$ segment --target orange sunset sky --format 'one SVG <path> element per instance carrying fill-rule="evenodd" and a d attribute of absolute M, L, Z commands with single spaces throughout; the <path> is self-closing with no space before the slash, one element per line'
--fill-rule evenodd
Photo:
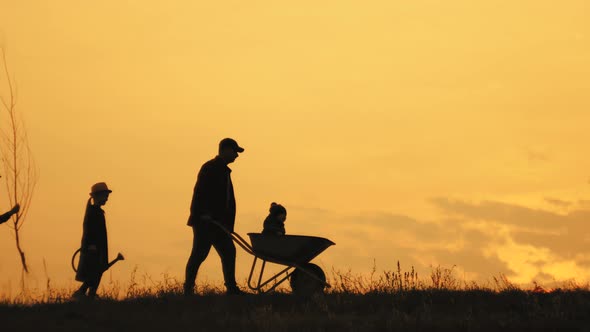
<path fill-rule="evenodd" d="M 25 119 L 40 178 L 27 222 L 22 230 L 23 244 L 31 265 L 30 284 L 45 285 L 44 259 L 53 284 L 74 285 L 69 259 L 80 244 L 84 209 L 91 184 L 105 180 L 114 191 L 106 207 L 111 257 L 120 251 L 128 258 L 105 277 L 126 282 L 134 268 L 159 280 L 164 273 L 182 280 L 193 234 L 185 224 L 196 175 L 202 163 L 215 156 L 219 139 L 233 136 L 246 150 L 231 167 L 238 207 L 236 232 L 243 234 L 260 231 L 271 201 L 283 203 L 288 210 L 287 233 L 323 236 L 337 243 L 316 259 L 326 271 L 333 269 L 369 273 L 375 260 L 378 270 L 394 268 L 398 259 L 405 270 L 413 265 L 424 277 L 434 264 L 454 268 L 462 279 L 484 281 L 502 272 L 517 283 L 571 279 L 590 281 L 590 39 L 590 5 L 587 0 L 407 1 L 160 1 L 0 0 L 0 45 L 5 49 L 10 72 L 18 86 L 18 109 Z M 18 289 L 20 266 L 9 226 L 0 226 L 0 292 Z M 221 265 L 214 250 L 201 269 L 198 281 L 221 281 Z M 252 258 L 239 249 L 237 275 L 243 286 Z M 0 192 L 1 211 L 10 209 L 6 192 Z M 6 76 L 0 76 L 0 93 L 6 96 Z"/>

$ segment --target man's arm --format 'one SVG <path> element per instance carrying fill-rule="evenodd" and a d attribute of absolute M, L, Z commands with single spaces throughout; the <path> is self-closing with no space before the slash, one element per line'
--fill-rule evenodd
<path fill-rule="evenodd" d="M 215 176 L 214 171 L 210 165 L 205 165 L 200 169 L 194 189 L 193 196 L 191 204 L 191 215 L 198 218 L 203 215 L 211 215 L 212 211 L 211 210 L 212 190 Z"/>
<path fill-rule="evenodd" d="M 227 174 L 217 165 L 207 165 L 210 166 L 200 172 L 197 185 L 195 189 L 195 208 L 192 212 L 194 217 L 201 219 L 208 219 L 206 218 L 218 219 L 222 217 L 223 209 L 225 205 L 226 186 L 224 180 Z"/>

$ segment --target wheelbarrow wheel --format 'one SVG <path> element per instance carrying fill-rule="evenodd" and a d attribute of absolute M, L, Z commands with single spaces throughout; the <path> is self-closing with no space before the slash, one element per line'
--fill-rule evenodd
<path fill-rule="evenodd" d="M 290 285 L 294 294 L 299 295 L 305 296 L 309 296 L 318 293 L 323 293 L 325 287 L 326 277 L 322 269 L 317 265 L 311 263 L 307 263 L 301 267 L 307 271 L 305 272 L 299 269 L 295 269 L 295 270 L 290 277 Z M 315 278 L 314 278 L 307 273 L 306 272 L 311 273 Z"/>

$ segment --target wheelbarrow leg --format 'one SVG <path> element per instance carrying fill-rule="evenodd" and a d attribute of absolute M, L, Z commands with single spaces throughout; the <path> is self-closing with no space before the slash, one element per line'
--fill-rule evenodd
<path fill-rule="evenodd" d="M 269 292 L 273 290 L 290 277 L 293 272 L 288 270 L 295 268 L 293 266 L 289 266 L 279 272 L 264 282 L 262 281 L 266 263 L 265 259 L 261 259 L 263 263 L 262 264 L 260 274 L 259 273 L 257 284 L 255 285 L 252 284 L 252 280 L 254 276 L 255 268 L 257 264 L 258 257 L 255 256 L 253 262 L 251 270 L 248 279 L 248 287 L 253 290 L 259 293 L 264 293 Z M 275 284 L 272 287 L 265 291 L 263 291 L 263 288 L 275 280 Z M 287 274 L 284 277 L 277 281 L 283 274 Z"/>
<path fill-rule="evenodd" d="M 259 291 L 259 287 L 253 287 L 251 283 L 254 272 L 258 258 L 255 255 L 254 258 L 250 273 L 248 279 L 248 287 L 253 290 L 258 291 Z"/>
<path fill-rule="evenodd" d="M 266 262 L 264 259 L 261 268 L 260 274 L 258 280 L 257 287 L 260 291 L 261 287 L 261 284 L 264 271 L 266 263 Z"/>

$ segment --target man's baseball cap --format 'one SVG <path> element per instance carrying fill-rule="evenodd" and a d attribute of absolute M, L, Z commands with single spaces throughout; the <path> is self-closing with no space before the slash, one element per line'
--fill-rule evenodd
<path fill-rule="evenodd" d="M 236 141 L 234 139 L 230 138 L 225 138 L 219 142 L 219 148 L 220 150 L 224 148 L 231 148 L 235 151 L 240 153 L 243 152 L 244 152 L 244 148 L 240 147 Z"/>

